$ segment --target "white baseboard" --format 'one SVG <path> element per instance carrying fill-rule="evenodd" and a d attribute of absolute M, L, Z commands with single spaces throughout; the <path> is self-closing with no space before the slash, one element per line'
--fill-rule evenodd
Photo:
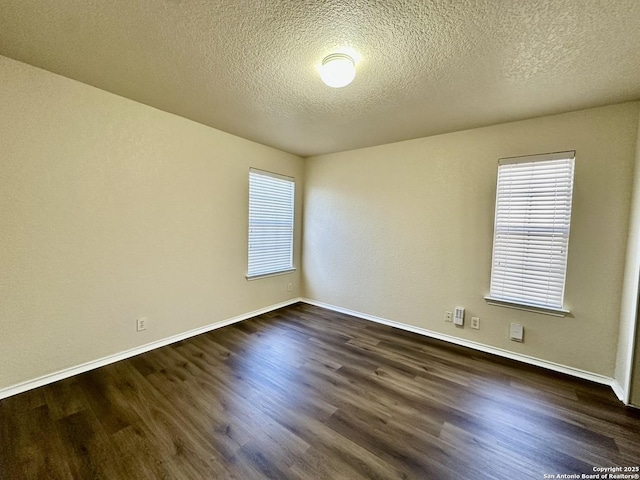
<path fill-rule="evenodd" d="M 236 323 L 298 302 L 302 302 L 378 323 L 390 326 L 440 340 L 540 367 L 610 386 L 618 398 L 625 404 L 625 393 L 620 384 L 614 379 L 590 372 L 532 357 L 471 341 L 386 319 L 325 303 L 305 298 L 296 298 L 198 328 L 137 347 L 49 374 L 5 388 L 0 390 L 0 400 L 53 382 L 67 378 L 122 360 L 204 333 Z"/>
<path fill-rule="evenodd" d="M 80 365 L 68 368 L 8 387 L 0 390 L 0 400 L 44 385 L 76 375 L 125 359 L 201 334 L 239 322 L 301 301 L 301 297 L 290 300 L 211 324 L 153 342 L 102 358 L 84 363 Z"/>
<path fill-rule="evenodd" d="M 302 302 L 360 318 L 422 335 L 487 353 L 533 365 L 579 378 L 610 386 L 621 400 L 623 397 L 618 393 L 623 390 L 616 391 L 617 382 L 612 378 L 537 358 L 512 352 L 507 350 L 502 349 L 444 334 L 390 320 L 313 300 L 305 298 L 301 298 Z"/>
<path fill-rule="evenodd" d="M 612 379 L 611 387 L 616 395 L 620 401 L 628 405 L 628 401 L 627 396 L 625 390 L 620 384 L 617 379 Z"/>

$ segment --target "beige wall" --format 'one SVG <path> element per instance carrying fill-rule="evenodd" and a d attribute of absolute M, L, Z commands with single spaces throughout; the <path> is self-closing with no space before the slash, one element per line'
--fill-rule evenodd
<path fill-rule="evenodd" d="M 247 259 L 248 170 L 252 166 L 296 177 L 298 215 L 295 262 L 300 267 L 300 229 L 303 164 L 302 159 L 204 126 L 0 56 L 0 390 L 21 382 L 300 296 L 299 273 L 246 282 Z M 135 333 L 135 317 L 148 316 L 148 331 Z M 293 292 L 285 291 L 288 281 L 294 284 Z"/>
<path fill-rule="evenodd" d="M 639 126 L 636 150 L 636 159 L 634 177 L 634 190 L 631 211 L 631 220 L 630 224 L 622 308 L 621 315 L 621 326 L 619 338 L 618 357 L 616 372 L 616 378 L 625 392 L 629 391 L 631 404 L 640 407 L 640 338 L 638 322 L 638 308 L 640 272 L 640 128 Z"/>
<path fill-rule="evenodd" d="M 305 296 L 318 301 L 499 348 L 609 377 L 614 375 L 619 326 L 621 293 L 638 119 L 640 103 L 630 103 L 431 137 L 307 159 L 305 177 L 304 262 Z M 577 153 L 573 212 L 565 302 L 573 315 L 561 318 L 487 305 L 483 299 L 488 292 L 490 272 L 497 164 L 498 158 L 576 149 Z M 481 317 L 481 330 L 461 329 L 443 321 L 443 312 L 459 305 L 467 308 L 467 322 L 472 315 Z M 525 326 L 525 342 L 521 344 L 508 341 L 508 322 L 519 322 Z"/>
<path fill-rule="evenodd" d="M 632 374 L 632 378 L 630 390 L 630 403 L 635 406 L 640 408 L 640 334 L 636 324 L 635 335 L 635 345 L 633 361 Z"/>

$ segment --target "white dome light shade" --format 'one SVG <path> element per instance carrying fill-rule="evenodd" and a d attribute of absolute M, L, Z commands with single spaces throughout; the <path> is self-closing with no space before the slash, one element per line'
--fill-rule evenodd
<path fill-rule="evenodd" d="M 355 77 L 356 73 L 354 60 L 348 55 L 340 53 L 334 53 L 324 58 L 320 71 L 321 78 L 325 84 L 331 87 L 338 88 L 343 87 L 351 83 Z"/>

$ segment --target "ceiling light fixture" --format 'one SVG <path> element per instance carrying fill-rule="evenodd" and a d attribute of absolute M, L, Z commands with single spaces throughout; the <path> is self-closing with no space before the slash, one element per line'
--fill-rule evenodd
<path fill-rule="evenodd" d="M 335 88 L 341 88 L 351 83 L 355 77 L 356 74 L 355 63 L 352 57 L 343 53 L 335 53 L 325 57 L 319 70 L 321 78 L 326 85 Z"/>

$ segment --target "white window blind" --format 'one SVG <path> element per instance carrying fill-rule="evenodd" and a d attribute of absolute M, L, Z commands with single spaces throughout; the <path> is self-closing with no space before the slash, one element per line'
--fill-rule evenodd
<path fill-rule="evenodd" d="M 250 168 L 249 179 L 249 228 L 248 251 L 248 278 L 280 273 L 293 270 L 293 238 L 295 182 L 292 178 Z"/>
<path fill-rule="evenodd" d="M 492 269 L 489 299 L 530 307 L 563 311 L 563 305 L 572 201 L 575 151 L 535 156 L 500 159 L 498 172 Z"/>

